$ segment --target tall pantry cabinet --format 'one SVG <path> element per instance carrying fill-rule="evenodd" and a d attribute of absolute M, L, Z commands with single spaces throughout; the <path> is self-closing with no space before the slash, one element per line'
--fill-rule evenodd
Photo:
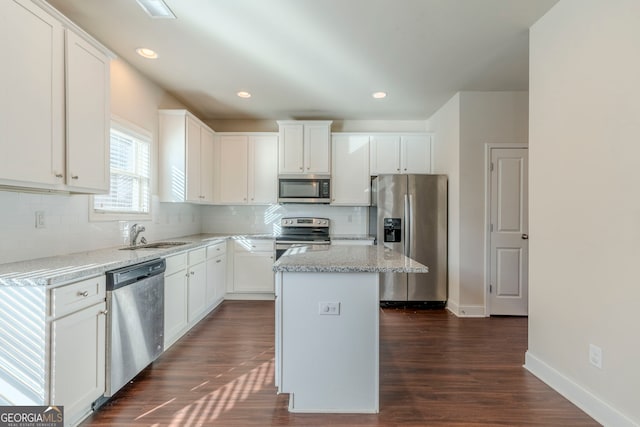
<path fill-rule="evenodd" d="M 0 145 L 3 155 L 0 159 L 0 185 L 4 186 L 59 190 L 83 193 L 103 193 L 109 190 L 109 139 L 110 117 L 109 84 L 110 62 L 113 54 L 44 2 L 37 5 L 27 0 L 5 0 L 0 3 L 0 37 L 4 62 L 11 65 L 0 67 Z"/>

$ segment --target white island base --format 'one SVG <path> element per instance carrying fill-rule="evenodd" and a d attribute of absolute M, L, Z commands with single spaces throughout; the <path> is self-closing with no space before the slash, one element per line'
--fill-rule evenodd
<path fill-rule="evenodd" d="M 379 296 L 378 273 L 366 272 L 294 272 L 278 271 L 276 275 L 276 380 L 280 393 L 289 393 L 289 412 L 336 413 L 377 413 L 379 409 Z"/>

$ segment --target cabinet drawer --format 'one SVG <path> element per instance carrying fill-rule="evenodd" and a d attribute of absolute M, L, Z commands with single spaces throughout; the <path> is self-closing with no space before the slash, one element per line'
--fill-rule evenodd
<path fill-rule="evenodd" d="M 234 243 L 234 250 L 237 251 L 263 252 L 269 252 L 274 250 L 274 245 L 273 240 L 236 240 Z"/>
<path fill-rule="evenodd" d="M 200 263 L 205 261 L 206 257 L 206 248 L 202 248 L 200 249 L 196 249 L 188 252 L 188 261 L 189 265 L 192 265 Z"/>
<path fill-rule="evenodd" d="M 54 317 L 60 317 L 67 314 L 84 308 L 101 301 L 105 300 L 106 294 L 106 282 L 104 275 L 52 289 L 51 294 L 52 295 L 51 314 Z"/>
<path fill-rule="evenodd" d="M 221 242 L 216 244 L 208 246 L 206 249 L 206 258 L 209 259 L 216 257 L 225 253 L 226 253 L 226 242 Z"/>
<path fill-rule="evenodd" d="M 176 254 L 165 258 L 166 264 L 165 276 L 167 276 L 175 273 L 186 268 L 187 262 L 187 252 L 181 252 L 183 253 Z"/>

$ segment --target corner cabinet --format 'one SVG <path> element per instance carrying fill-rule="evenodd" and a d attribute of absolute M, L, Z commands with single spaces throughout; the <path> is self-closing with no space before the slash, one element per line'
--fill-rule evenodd
<path fill-rule="evenodd" d="M 255 205 L 277 203 L 277 181 L 278 135 L 274 133 L 217 133 L 215 137 L 214 152 L 214 201 L 218 204 L 228 204 L 237 205 L 248 204 Z"/>
<path fill-rule="evenodd" d="M 426 174 L 431 173 L 431 153 L 432 147 L 430 134 L 408 134 L 406 135 L 372 135 L 370 142 L 370 175 L 389 174 Z"/>
<path fill-rule="evenodd" d="M 109 80 L 110 60 L 114 55 L 46 3 L 36 4 L 26 0 L 7 0 L 0 2 L 0 37 L 4 40 L 3 59 L 12 66 L 0 68 L 0 83 L 3 95 L 0 99 L 0 149 L 4 153 L 0 162 L 0 186 L 90 193 L 105 193 L 109 187 L 109 167 L 110 87 Z"/>
<path fill-rule="evenodd" d="M 356 206 L 370 206 L 370 178 L 369 163 L 370 159 L 369 148 L 369 135 L 354 135 L 334 133 L 332 137 L 332 167 L 331 182 L 332 186 L 331 205 Z"/>
<path fill-rule="evenodd" d="M 307 174 L 330 175 L 330 135 L 331 121 L 278 121 L 279 128 L 278 167 L 278 173 L 282 175 L 293 174 Z"/>
<path fill-rule="evenodd" d="M 214 132 L 196 117 L 186 110 L 159 110 L 159 154 L 160 202 L 190 202 L 207 204 L 213 203 L 213 156 Z"/>

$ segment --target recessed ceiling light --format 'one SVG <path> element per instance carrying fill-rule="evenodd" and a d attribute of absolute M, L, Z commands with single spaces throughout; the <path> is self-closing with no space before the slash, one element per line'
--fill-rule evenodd
<path fill-rule="evenodd" d="M 158 58 L 158 54 L 153 50 L 148 48 L 137 48 L 136 51 L 139 55 L 145 58 L 150 59 L 156 59 Z"/>
<path fill-rule="evenodd" d="M 246 91 L 239 91 L 238 93 L 237 91 L 237 96 L 243 98 L 250 98 L 252 94 Z"/>
<path fill-rule="evenodd" d="M 176 17 L 163 0 L 136 0 L 140 6 L 151 18 L 158 19 L 176 19 Z"/>
<path fill-rule="evenodd" d="M 387 93 L 385 92 L 379 91 L 381 92 L 374 92 L 372 95 L 373 98 L 378 99 L 382 99 L 386 97 L 387 95 Z"/>

